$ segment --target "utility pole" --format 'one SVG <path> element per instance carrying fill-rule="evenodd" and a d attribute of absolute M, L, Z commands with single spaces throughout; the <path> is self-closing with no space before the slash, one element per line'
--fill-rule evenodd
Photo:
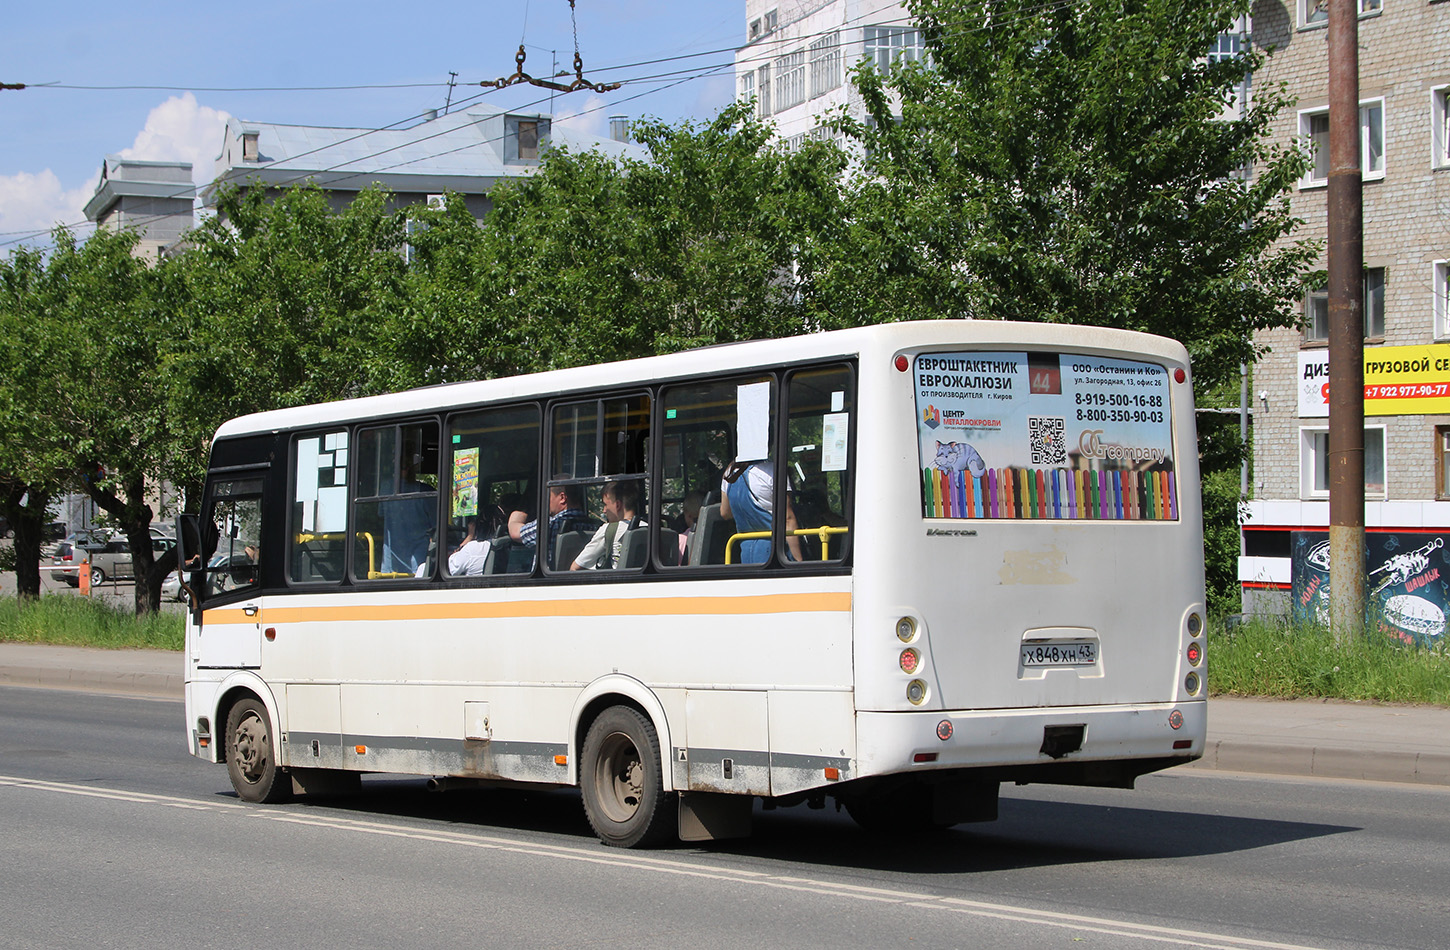
<path fill-rule="evenodd" d="M 1330 167 L 1327 186 L 1328 218 L 1329 405 L 1328 470 L 1330 497 L 1330 620 L 1334 638 L 1342 644 L 1363 634 L 1365 611 L 1363 291 L 1362 180 L 1359 155 L 1358 0 L 1329 0 L 1328 41 L 1329 136 Z"/>

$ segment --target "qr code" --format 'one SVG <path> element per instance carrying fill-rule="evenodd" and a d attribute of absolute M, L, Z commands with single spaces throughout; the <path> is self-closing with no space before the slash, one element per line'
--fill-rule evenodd
<path fill-rule="evenodd" d="M 1067 459 L 1065 436 L 1065 418 L 1059 417 L 1028 416 L 1028 422 L 1032 465 L 1055 466 L 1066 464 Z"/>

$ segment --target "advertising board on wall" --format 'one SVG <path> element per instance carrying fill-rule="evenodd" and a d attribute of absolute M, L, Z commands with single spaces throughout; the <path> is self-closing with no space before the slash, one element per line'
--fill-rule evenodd
<path fill-rule="evenodd" d="M 1450 413 L 1450 343 L 1412 346 L 1369 347 L 1364 350 L 1365 416 L 1375 416 Z M 1298 415 L 1305 418 L 1323 418 L 1328 416 L 1329 381 L 1327 348 L 1299 351 L 1298 394 Z"/>
<path fill-rule="evenodd" d="M 1443 641 L 1450 601 L 1450 532 L 1397 532 L 1375 531 L 1366 533 L 1366 601 L 1369 620 L 1383 632 L 1407 644 L 1432 646 Z M 1292 616 L 1298 622 L 1328 623 L 1330 586 L 1328 533 L 1323 531 L 1294 531 L 1290 533 L 1292 554 L 1291 569 Z"/>

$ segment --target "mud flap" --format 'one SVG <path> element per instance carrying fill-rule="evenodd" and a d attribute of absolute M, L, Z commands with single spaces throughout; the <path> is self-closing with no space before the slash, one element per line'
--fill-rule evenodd
<path fill-rule="evenodd" d="M 754 797 L 750 795 L 683 792 L 678 795 L 678 836 L 681 841 L 700 841 L 746 837 L 751 835 Z"/>

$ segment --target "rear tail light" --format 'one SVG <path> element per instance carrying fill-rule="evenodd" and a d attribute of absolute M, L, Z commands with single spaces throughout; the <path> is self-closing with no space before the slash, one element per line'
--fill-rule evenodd
<path fill-rule="evenodd" d="M 902 651 L 899 657 L 899 665 L 901 670 L 908 674 L 914 674 L 920 666 L 920 656 L 917 650 L 913 648 L 907 648 Z"/>
<path fill-rule="evenodd" d="M 1190 665 L 1195 667 L 1199 665 L 1202 659 L 1203 653 L 1201 644 L 1195 641 L 1190 643 L 1186 650 L 1186 656 Z"/>

